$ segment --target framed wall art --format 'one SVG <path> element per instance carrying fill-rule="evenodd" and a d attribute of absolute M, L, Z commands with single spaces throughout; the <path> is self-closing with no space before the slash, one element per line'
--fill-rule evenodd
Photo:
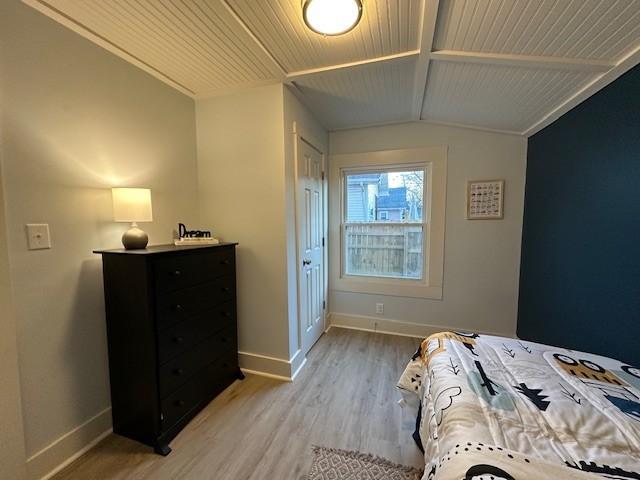
<path fill-rule="evenodd" d="M 503 211 L 504 193 L 504 180 L 473 180 L 467 182 L 467 201 L 466 218 L 470 220 L 495 219 L 503 219 L 504 215 Z"/>

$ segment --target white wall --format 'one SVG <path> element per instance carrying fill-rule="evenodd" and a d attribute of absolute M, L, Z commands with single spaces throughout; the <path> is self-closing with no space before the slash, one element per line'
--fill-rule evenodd
<path fill-rule="evenodd" d="M 445 236 L 444 285 L 443 300 L 435 300 L 331 291 L 331 311 L 342 316 L 364 316 L 430 326 L 473 330 L 515 336 L 526 157 L 526 139 L 522 137 L 420 123 L 407 123 L 388 126 L 339 131 L 330 133 L 330 154 L 336 154 L 444 145 L 448 146 L 447 196 Z M 466 181 L 472 179 L 505 179 L 505 218 L 498 221 L 465 221 Z M 375 303 L 384 303 L 384 315 L 375 315 Z M 334 229 L 339 222 L 339 218 L 331 217 L 330 222 Z M 329 189 L 336 189 L 340 186 L 332 183 Z"/>
<path fill-rule="evenodd" d="M 285 194 L 287 265 L 288 312 L 289 320 L 289 358 L 293 357 L 301 346 L 299 342 L 299 329 L 297 283 L 297 277 L 299 266 L 296 254 L 295 193 L 295 149 L 294 122 L 296 133 L 312 143 L 325 154 L 325 157 L 328 161 L 328 151 L 329 139 L 327 130 L 320 124 L 312 114 L 288 88 L 284 89 L 284 134 L 285 156 Z"/>
<path fill-rule="evenodd" d="M 10 260 L 18 331 L 18 344 L 25 433 L 30 476 L 34 479 L 110 426 L 109 393 L 101 262 L 92 249 L 119 246 L 119 237 L 128 226 L 112 223 L 110 186 L 142 186 L 152 188 L 154 222 L 141 225 L 150 234 L 150 243 L 168 243 L 177 222 L 197 223 L 197 186 L 194 101 L 18 1 L 2 1 L 0 35 L 4 53 L 2 58 L 4 131 L 3 162 Z M 41 221 L 50 225 L 53 245 L 51 250 L 27 251 L 24 224 Z M 58 443 L 53 443 L 88 420 L 88 424 Z"/>
<path fill-rule="evenodd" d="M 288 312 L 287 301 L 284 155 L 283 132 L 283 85 L 272 85 L 246 90 L 235 94 L 196 101 L 200 210 L 202 225 L 213 230 L 214 235 L 226 241 L 240 242 L 237 251 L 237 277 L 239 348 L 242 352 L 277 358 L 285 361 L 289 359 L 287 324 Z"/>

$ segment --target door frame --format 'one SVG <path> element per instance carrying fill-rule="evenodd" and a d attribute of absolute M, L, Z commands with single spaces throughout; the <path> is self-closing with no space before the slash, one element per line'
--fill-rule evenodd
<path fill-rule="evenodd" d="M 303 142 L 319 153 L 322 159 L 322 189 L 323 193 L 322 208 L 322 237 L 324 241 L 323 254 L 323 296 L 322 327 L 323 333 L 327 331 L 327 314 L 329 306 L 328 298 L 329 268 L 328 254 L 329 250 L 328 223 L 328 155 L 319 148 L 320 143 L 300 128 L 297 121 L 293 121 L 294 178 L 294 201 L 296 264 L 296 283 L 297 325 L 298 329 L 297 348 L 301 352 L 303 348 L 303 330 L 301 306 L 301 293 L 300 289 L 302 256 L 299 245 L 299 209 L 298 200 L 299 178 L 299 142 Z"/>

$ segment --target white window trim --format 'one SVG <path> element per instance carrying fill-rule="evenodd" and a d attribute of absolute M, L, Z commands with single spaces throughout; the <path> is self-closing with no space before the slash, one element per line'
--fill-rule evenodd
<path fill-rule="evenodd" d="M 434 299 L 442 299 L 443 291 L 444 245 L 447 159 L 447 146 L 331 155 L 330 164 L 330 204 L 329 247 L 331 289 L 339 291 Z M 396 168 L 402 169 L 408 167 L 426 168 L 427 172 L 423 215 L 425 263 L 428 267 L 423 266 L 423 276 L 422 280 L 400 279 L 380 277 L 348 276 L 343 273 L 344 256 L 342 229 L 344 206 L 344 172 Z"/>

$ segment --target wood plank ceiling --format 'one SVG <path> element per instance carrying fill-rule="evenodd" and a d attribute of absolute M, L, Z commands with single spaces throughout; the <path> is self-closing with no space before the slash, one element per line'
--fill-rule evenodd
<path fill-rule="evenodd" d="M 425 121 L 531 135 L 640 62 L 640 0 L 365 0 L 362 21 L 353 31 L 339 37 L 325 37 L 308 30 L 301 19 L 301 0 L 22 0 L 28 4 L 142 68 L 190 96 L 201 98 L 277 81 L 287 83 L 330 130 L 405 121 Z"/>

